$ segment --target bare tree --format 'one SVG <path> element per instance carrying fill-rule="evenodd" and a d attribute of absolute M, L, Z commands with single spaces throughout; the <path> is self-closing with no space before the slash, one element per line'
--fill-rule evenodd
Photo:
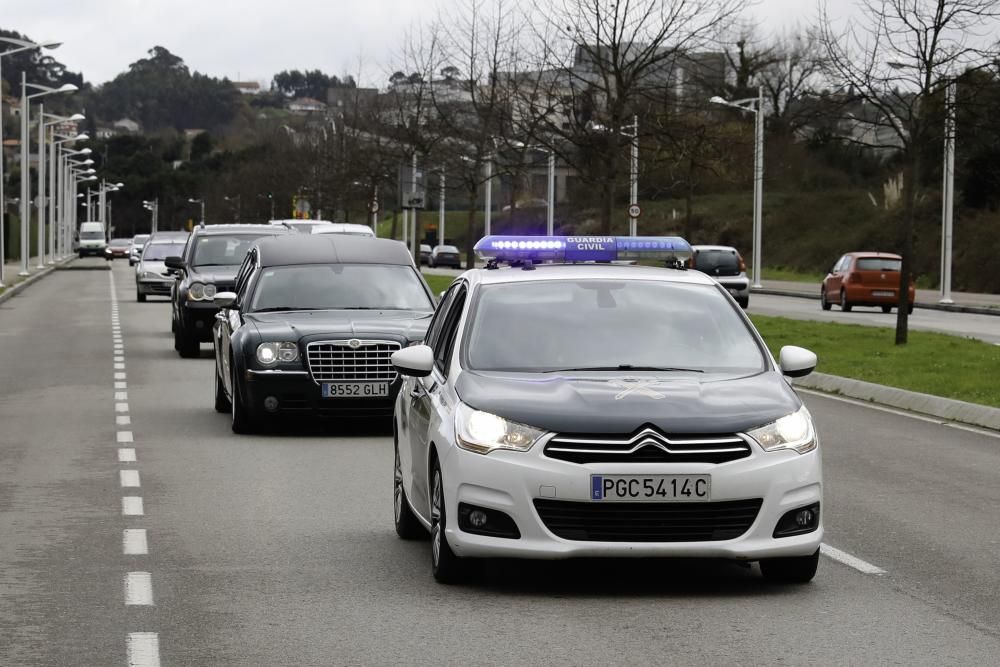
<path fill-rule="evenodd" d="M 874 111 L 864 119 L 870 129 L 862 139 L 875 147 L 897 147 L 903 167 L 903 210 L 900 233 L 901 265 L 895 343 L 906 344 L 908 331 L 908 287 L 910 283 L 914 230 L 926 167 L 922 152 L 939 137 L 943 119 L 931 114 L 932 102 L 961 72 L 988 66 L 990 62 L 987 39 L 998 34 L 1000 7 L 995 0 L 861 0 L 862 16 L 838 31 L 824 6 L 818 30 L 826 56 L 827 73 L 841 89 Z"/>

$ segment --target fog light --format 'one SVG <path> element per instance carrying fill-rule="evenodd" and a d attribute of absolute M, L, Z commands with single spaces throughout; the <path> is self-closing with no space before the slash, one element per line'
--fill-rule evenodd
<path fill-rule="evenodd" d="M 472 534 L 511 539 L 520 539 L 519 529 L 513 519 L 503 511 L 463 503 L 459 503 L 458 514 L 458 526 L 461 531 Z"/>
<path fill-rule="evenodd" d="M 264 399 L 264 408 L 269 412 L 275 412 L 278 408 L 279 402 L 277 398 L 273 396 L 269 396 Z"/>
<path fill-rule="evenodd" d="M 777 523 L 772 536 L 776 538 L 805 534 L 814 531 L 819 527 L 820 503 L 815 503 L 804 507 L 797 508 L 785 513 Z"/>
<path fill-rule="evenodd" d="M 473 510 L 469 515 L 469 521 L 474 527 L 479 528 L 485 526 L 488 520 L 486 513 L 480 510 Z"/>

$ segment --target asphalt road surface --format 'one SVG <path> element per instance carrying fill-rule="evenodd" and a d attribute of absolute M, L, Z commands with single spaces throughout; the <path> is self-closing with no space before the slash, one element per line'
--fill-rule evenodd
<path fill-rule="evenodd" d="M 766 586 L 755 566 L 667 561 L 500 562 L 489 564 L 483 579 L 464 586 L 441 587 L 430 576 L 428 542 L 400 542 L 392 529 L 391 440 L 379 424 L 350 428 L 338 423 L 285 424 L 268 435 L 238 437 L 212 408 L 212 359 L 207 344 L 200 359 L 180 360 L 172 349 L 166 302 L 136 303 L 130 269 L 121 261 L 112 271 L 58 271 L 0 308 L 0 665 L 83 665 L 630 664 L 995 664 L 1000 653 L 1000 520 L 1000 438 L 812 394 L 805 396 L 824 441 L 826 553 L 813 584 L 797 587 Z M 111 273 L 119 309 L 112 302 Z"/>

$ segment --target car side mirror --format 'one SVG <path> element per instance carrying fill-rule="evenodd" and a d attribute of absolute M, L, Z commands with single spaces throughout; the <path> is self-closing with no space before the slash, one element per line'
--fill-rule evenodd
<path fill-rule="evenodd" d="M 169 256 L 164 259 L 164 263 L 167 268 L 172 270 L 179 271 L 184 269 L 185 265 L 182 257 L 176 256 Z"/>
<path fill-rule="evenodd" d="M 805 348 L 794 346 L 783 346 L 779 352 L 779 365 L 784 376 L 795 378 L 807 376 L 814 371 L 817 365 L 818 361 L 816 354 Z"/>
<path fill-rule="evenodd" d="M 229 308 L 233 307 L 237 300 L 237 294 L 233 292 L 217 292 L 213 298 L 213 303 L 220 308 Z"/>
<path fill-rule="evenodd" d="M 429 346 L 421 344 L 404 348 L 395 352 L 391 356 L 391 362 L 401 375 L 414 377 L 425 377 L 431 374 L 434 363 L 433 351 Z"/>

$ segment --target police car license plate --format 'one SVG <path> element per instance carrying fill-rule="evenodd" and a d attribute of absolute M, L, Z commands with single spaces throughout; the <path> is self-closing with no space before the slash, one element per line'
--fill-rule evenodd
<path fill-rule="evenodd" d="M 377 398 L 389 396 L 389 382 L 359 382 L 357 383 L 323 383 L 321 389 L 323 398 Z"/>
<path fill-rule="evenodd" d="M 711 479 L 709 475 L 591 475 L 591 500 L 613 502 L 705 502 L 711 500 Z"/>

